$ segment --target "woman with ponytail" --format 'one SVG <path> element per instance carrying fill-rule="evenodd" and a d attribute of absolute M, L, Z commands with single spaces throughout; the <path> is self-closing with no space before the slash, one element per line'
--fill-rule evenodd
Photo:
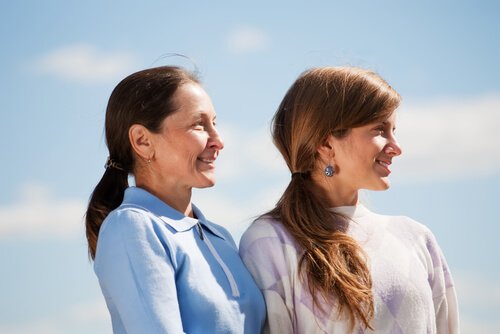
<path fill-rule="evenodd" d="M 86 215 L 86 231 L 90 256 L 94 261 L 94 268 L 110 313 L 114 333 L 260 333 L 265 317 L 265 306 L 261 293 L 239 257 L 236 246 L 226 229 L 207 220 L 202 213 L 191 201 L 192 188 L 206 188 L 214 185 L 215 160 L 224 145 L 215 126 L 216 115 L 211 100 L 194 75 L 180 68 L 166 66 L 139 71 L 123 79 L 112 92 L 106 111 L 105 132 L 109 155 L 102 178 L 91 196 Z M 128 176 L 133 176 L 136 186 L 128 187 Z"/>
<path fill-rule="evenodd" d="M 287 92 L 273 119 L 272 128 L 273 140 L 291 171 L 291 181 L 273 210 L 257 219 L 244 234 L 240 243 L 240 254 L 264 295 L 267 307 L 266 333 L 458 333 L 458 310 L 453 282 L 444 257 L 432 233 L 423 225 L 407 217 L 378 215 L 358 202 L 358 190 L 384 190 L 390 187 L 389 177 L 391 161 L 402 153 L 394 133 L 396 126 L 395 112 L 400 102 L 400 95 L 379 76 L 371 71 L 350 67 L 326 67 L 308 70 L 299 77 Z"/>

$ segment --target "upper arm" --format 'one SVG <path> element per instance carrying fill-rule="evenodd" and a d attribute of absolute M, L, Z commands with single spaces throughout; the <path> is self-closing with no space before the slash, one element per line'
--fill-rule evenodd
<path fill-rule="evenodd" d="M 164 332 L 173 333 L 182 332 L 182 325 L 177 298 L 175 279 L 175 263 L 172 259 L 167 243 L 158 235 L 150 218 L 140 212 L 127 211 L 114 216 L 104 225 L 99 237 L 95 265 L 95 270 L 102 288 L 106 295 L 110 299 L 128 333 Z"/>
<path fill-rule="evenodd" d="M 445 257 L 434 236 L 430 230 L 427 230 L 427 248 L 431 257 L 432 268 L 429 268 L 429 282 L 431 286 L 436 317 L 436 324 L 438 333 L 459 333 L 459 315 L 458 306 L 454 282 Z"/>
<path fill-rule="evenodd" d="M 268 224 L 258 225 L 254 223 L 244 234 L 240 242 L 240 256 L 257 283 L 265 299 L 267 311 L 267 319 L 265 327 L 265 332 L 276 333 L 293 332 L 292 320 L 293 304 L 294 273 L 296 264 L 290 263 L 290 259 L 287 252 L 294 254 L 295 250 L 292 246 L 282 242 L 272 227 Z"/>

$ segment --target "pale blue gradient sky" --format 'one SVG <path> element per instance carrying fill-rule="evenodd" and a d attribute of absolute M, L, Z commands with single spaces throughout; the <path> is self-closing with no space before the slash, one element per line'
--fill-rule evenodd
<path fill-rule="evenodd" d="M 237 239 L 252 218 L 272 206 L 290 178 L 269 138 L 268 124 L 282 96 L 299 73 L 309 67 L 327 65 L 356 65 L 376 70 L 402 94 L 404 100 L 399 112 L 398 134 L 405 153 L 393 167 L 393 187 L 385 192 L 364 194 L 363 199 L 377 212 L 407 215 L 431 227 L 446 255 L 457 284 L 464 333 L 500 332 L 500 259 L 498 206 L 500 179 L 500 6 L 496 1 L 422 1 L 407 3 L 396 1 L 272 1 L 254 1 L 244 4 L 228 1 L 197 3 L 193 1 L 85 1 L 4 1 L 0 6 L 0 80 L 2 164 L 0 178 L 0 271 L 0 333 L 110 333 L 110 322 L 91 265 L 87 260 L 82 218 L 87 199 L 103 171 L 106 153 L 103 137 L 104 110 L 111 90 L 124 75 L 146 67 L 170 64 L 197 66 L 218 113 L 218 120 L 226 145 L 218 163 L 218 184 L 212 189 L 195 191 L 195 200 L 211 219 L 228 227 Z M 167 53 L 181 53 L 190 57 L 192 62 L 176 57 L 161 58 Z"/>

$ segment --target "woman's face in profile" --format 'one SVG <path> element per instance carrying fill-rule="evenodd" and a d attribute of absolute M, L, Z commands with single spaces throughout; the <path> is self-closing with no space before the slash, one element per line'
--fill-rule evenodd
<path fill-rule="evenodd" d="M 188 83 L 180 86 L 173 96 L 173 103 L 178 109 L 163 121 L 162 128 L 159 134 L 155 135 L 155 159 L 159 167 L 160 179 L 167 184 L 175 187 L 190 188 L 203 188 L 213 186 L 215 182 L 215 161 L 224 145 L 216 129 L 216 114 L 210 98 L 203 88 L 197 83 Z"/>
<path fill-rule="evenodd" d="M 337 141 L 334 160 L 338 168 L 338 174 L 334 176 L 347 189 L 354 191 L 361 189 L 378 190 L 386 190 L 390 185 L 389 176 L 391 172 L 390 166 L 393 158 L 401 155 L 401 149 L 395 137 L 396 119 L 396 114 L 394 111 L 389 118 L 385 120 L 372 123 L 359 127 L 351 129 L 348 135 L 344 138 Z"/>

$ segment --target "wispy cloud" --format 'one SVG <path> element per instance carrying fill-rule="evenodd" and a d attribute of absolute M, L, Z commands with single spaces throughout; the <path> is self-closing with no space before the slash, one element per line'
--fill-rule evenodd
<path fill-rule="evenodd" d="M 500 283 L 491 277 L 487 277 L 483 274 L 460 272 L 456 272 L 454 276 L 461 314 L 462 333 L 500 333 L 500 319 L 497 318 L 500 313 Z"/>
<path fill-rule="evenodd" d="M 28 184 L 21 187 L 19 196 L 16 202 L 9 205 L 0 206 L 0 238 L 7 236 L 17 235 L 21 235 L 26 238 L 67 238 L 79 235 L 83 235 L 83 217 L 85 210 L 85 205 L 84 201 L 77 199 L 57 199 L 53 197 L 48 187 L 35 184 Z"/>
<path fill-rule="evenodd" d="M 84 44 L 68 45 L 52 51 L 40 57 L 36 62 L 36 69 L 42 73 L 58 77 L 62 79 L 77 82 L 89 83 L 110 81 L 129 72 L 133 65 L 135 60 L 133 55 L 129 53 L 117 52 L 107 52 L 99 50 L 94 45 Z"/>
<path fill-rule="evenodd" d="M 268 34 L 262 30 L 258 28 L 254 27 L 240 27 L 230 32 L 227 38 L 227 46 L 230 52 L 236 54 L 243 54 L 250 53 L 263 50 L 269 46 L 270 42 L 270 38 Z"/>
<path fill-rule="evenodd" d="M 414 181 L 455 179 L 460 177 L 488 175 L 500 171 L 500 133 L 497 128 L 500 123 L 500 96 L 488 96 L 451 101 L 443 101 L 404 106 L 399 113 L 398 137 L 403 148 L 403 155 L 395 160 L 396 178 L 399 173 L 402 182 L 405 179 Z"/>
<path fill-rule="evenodd" d="M 11 324 L 0 324 L 0 333 L 19 334 L 62 334 L 69 333 L 80 334 L 89 333 L 102 334 L 111 332 L 111 321 L 103 299 L 98 301 L 88 302 L 71 306 L 65 310 L 40 319 L 27 319 L 21 323 Z"/>

